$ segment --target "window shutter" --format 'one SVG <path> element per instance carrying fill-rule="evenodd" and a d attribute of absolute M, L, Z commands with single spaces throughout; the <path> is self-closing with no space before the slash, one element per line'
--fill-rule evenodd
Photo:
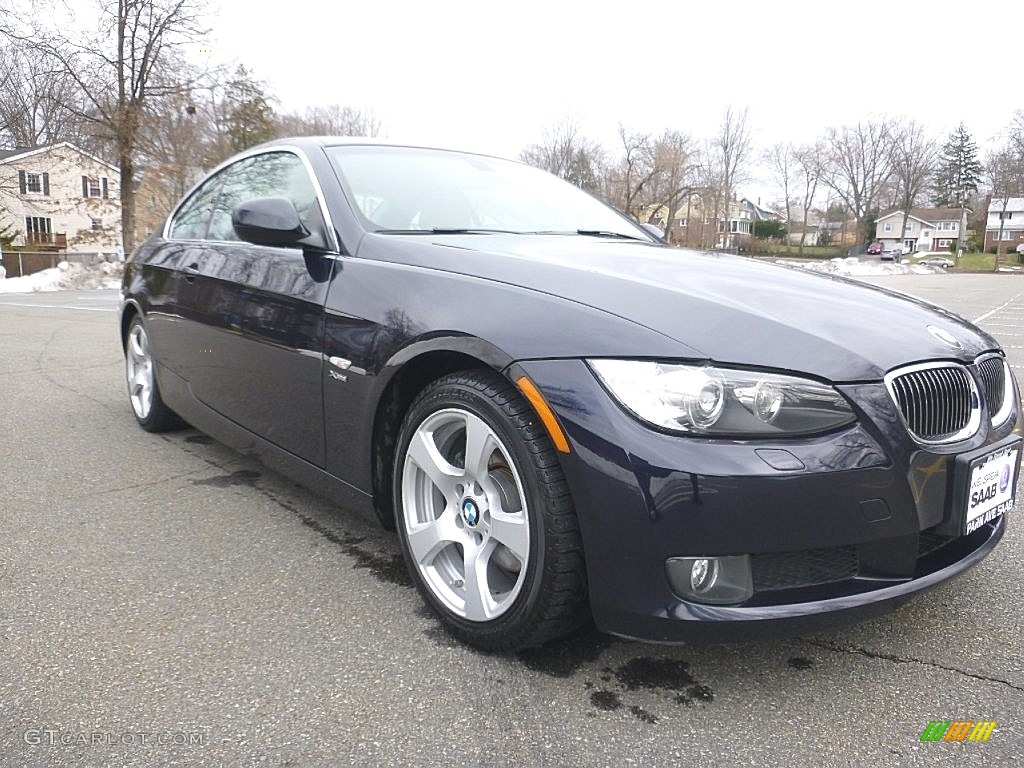
<path fill-rule="evenodd" d="M 107 200 L 108 197 L 108 181 L 106 176 L 101 179 L 102 185 L 102 197 Z"/>
<path fill-rule="evenodd" d="M 86 176 L 82 176 L 82 195 L 87 198 L 89 196 L 88 177 Z"/>
<path fill-rule="evenodd" d="M 19 170 L 19 186 L 21 194 L 26 194 L 27 191 L 26 174 L 24 170 Z"/>
<path fill-rule="evenodd" d="M 26 231 L 26 237 L 31 234 L 32 230 L 32 221 L 31 217 L 25 217 Z"/>
<path fill-rule="evenodd" d="M 50 196 L 49 178 L 49 174 L 45 172 L 42 175 L 42 188 L 44 196 Z"/>

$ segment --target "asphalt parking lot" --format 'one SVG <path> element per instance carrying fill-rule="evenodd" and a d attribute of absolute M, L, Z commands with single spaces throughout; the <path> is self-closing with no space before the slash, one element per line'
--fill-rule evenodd
<path fill-rule="evenodd" d="M 396 539 L 373 520 L 343 511 L 192 430 L 154 437 L 135 426 L 124 394 L 113 290 L 0 296 L 0 478 L 0 766 L 376 766 L 736 766 L 1004 766 L 1024 761 L 1024 621 L 1020 607 L 1024 568 L 1020 512 L 1014 512 L 1002 545 L 980 566 L 890 615 L 846 628 L 787 640 L 725 646 L 667 647 L 623 641 L 588 630 L 544 650 L 511 656 L 481 654 L 452 641 L 426 611 L 404 572 Z M 905 275 L 870 280 L 935 302 L 977 322 L 1002 342 L 1018 375 L 1024 374 L 1024 279 L 1013 275 Z M 919 736 L 931 720 L 995 720 L 998 726 L 985 743 L 922 743 Z"/>

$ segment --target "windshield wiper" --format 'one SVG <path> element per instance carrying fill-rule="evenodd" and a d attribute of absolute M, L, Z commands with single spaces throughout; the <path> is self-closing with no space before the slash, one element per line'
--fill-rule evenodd
<path fill-rule="evenodd" d="M 434 228 L 430 229 L 386 229 L 374 230 L 375 234 L 431 235 L 442 234 L 522 234 L 518 231 L 498 229 L 478 228 Z"/>
<path fill-rule="evenodd" d="M 430 231 L 434 234 L 521 234 L 517 231 L 500 229 L 487 228 L 434 228 Z"/>
<path fill-rule="evenodd" d="M 619 232 L 606 230 L 593 230 L 577 229 L 576 234 L 584 236 L 632 240 L 642 242 L 649 242 L 647 239 Z"/>
<path fill-rule="evenodd" d="M 579 229 L 575 230 L 543 230 L 530 232 L 525 234 L 544 235 L 557 235 L 561 236 L 578 235 L 592 237 L 633 240 L 634 241 L 647 243 L 649 240 L 638 236 L 634 236 L 619 232 L 608 230 L 600 230 Z"/>

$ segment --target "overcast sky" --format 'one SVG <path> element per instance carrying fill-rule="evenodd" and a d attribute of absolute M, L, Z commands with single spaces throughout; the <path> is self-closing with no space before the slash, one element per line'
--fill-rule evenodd
<path fill-rule="evenodd" d="M 511 157 L 542 137 L 545 128 L 569 116 L 579 121 L 584 133 L 613 149 L 618 123 L 646 133 L 675 128 L 702 140 L 712 135 L 726 106 L 747 107 L 756 144 L 812 139 L 827 127 L 885 115 L 915 117 L 943 138 L 962 119 L 983 148 L 1006 126 L 1015 109 L 1024 108 L 1024 1 L 1000 0 L 961 4 L 912 0 L 858 0 L 854 2 L 749 2 L 745 0 L 610 3 L 599 0 L 519 0 L 509 3 L 455 0 L 323 3 L 310 0 L 290 0 L 265 13 L 250 0 L 220 0 L 208 46 L 217 62 L 242 62 L 278 97 L 280 110 L 300 110 L 310 105 L 336 103 L 374 110 L 388 138 L 463 148 Z"/>

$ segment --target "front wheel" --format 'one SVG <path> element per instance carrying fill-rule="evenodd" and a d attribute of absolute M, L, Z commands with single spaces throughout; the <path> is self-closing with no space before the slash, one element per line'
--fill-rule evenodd
<path fill-rule="evenodd" d="M 397 527 L 408 568 L 421 594 L 454 635 L 485 650 L 509 651 L 538 646 L 575 628 L 586 619 L 586 580 L 580 535 L 567 484 L 550 441 L 533 409 L 508 381 L 491 372 L 469 371 L 445 376 L 427 387 L 414 402 L 402 424 L 393 472 Z"/>

